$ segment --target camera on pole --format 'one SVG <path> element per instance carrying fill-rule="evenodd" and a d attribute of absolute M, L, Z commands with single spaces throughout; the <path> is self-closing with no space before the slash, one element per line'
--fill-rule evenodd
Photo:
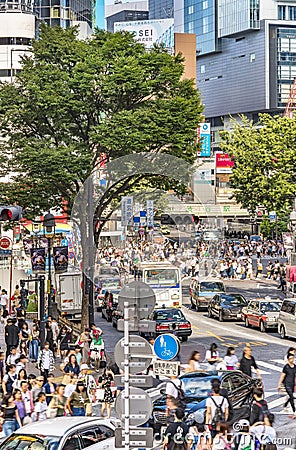
<path fill-rule="evenodd" d="M 22 208 L 19 206 L 13 206 L 1 205 L 0 208 L 0 221 L 19 221 L 22 217 Z"/>

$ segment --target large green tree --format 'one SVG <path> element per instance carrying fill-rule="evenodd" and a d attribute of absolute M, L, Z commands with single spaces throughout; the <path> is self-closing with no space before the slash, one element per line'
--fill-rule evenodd
<path fill-rule="evenodd" d="M 230 130 L 221 132 L 221 149 L 233 157 L 235 165 L 231 178 L 231 182 L 236 200 L 244 207 L 249 208 L 254 212 L 258 206 L 264 206 L 267 212 L 274 210 L 281 213 L 290 210 L 295 193 L 296 185 L 296 120 L 278 116 L 274 117 L 267 114 L 262 114 L 258 123 L 254 123 L 245 117 L 240 121 L 232 121 Z"/>
<path fill-rule="evenodd" d="M 0 202 L 18 203 L 25 209 L 26 217 L 33 217 L 41 212 L 67 204 L 67 211 L 70 212 L 75 198 L 89 175 L 99 167 L 100 159 L 104 154 L 107 163 L 123 156 L 144 152 L 156 155 L 163 153 L 179 157 L 190 164 L 194 162 L 196 151 L 196 129 L 202 118 L 202 106 L 199 94 L 191 80 L 182 80 L 183 70 L 183 59 L 181 55 L 172 56 L 162 47 L 156 47 L 148 51 L 128 33 L 110 33 L 97 30 L 91 39 L 83 41 L 77 39 L 77 28 L 64 29 L 42 26 L 39 38 L 32 43 L 32 54 L 24 56 L 21 70 L 12 84 L 2 84 L 0 88 L 0 133 L 2 137 L 0 155 L 2 173 L 12 173 L 10 181 L 0 185 Z M 108 173 L 109 179 L 101 201 L 96 207 L 95 215 L 99 225 L 96 229 L 96 244 L 104 221 L 111 213 L 121 195 L 134 191 L 140 188 L 181 189 L 180 182 L 171 180 L 169 172 L 164 176 L 137 174 L 128 176 L 109 189 L 114 173 Z"/>

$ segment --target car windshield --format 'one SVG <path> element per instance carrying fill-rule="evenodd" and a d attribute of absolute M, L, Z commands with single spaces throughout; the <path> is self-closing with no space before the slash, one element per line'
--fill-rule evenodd
<path fill-rule="evenodd" d="M 200 291 L 207 292 L 219 292 L 224 291 L 223 283 L 219 282 L 211 282 L 207 281 L 205 282 L 201 282 L 200 285 Z"/>
<path fill-rule="evenodd" d="M 194 377 L 190 378 L 182 378 L 183 390 L 184 388 L 185 396 L 188 397 L 207 398 L 211 393 L 212 392 L 211 383 L 211 377 L 199 378 Z"/>
<path fill-rule="evenodd" d="M 260 305 L 260 310 L 263 312 L 276 312 L 280 311 L 281 307 L 281 302 L 262 302 Z"/>
<path fill-rule="evenodd" d="M 55 436 L 33 435 L 18 434 L 14 434 L 7 438 L 7 439 L 1 446 L 1 450 L 56 450 L 58 446 L 59 440 L 60 442 L 60 437 Z"/>
<path fill-rule="evenodd" d="M 225 296 L 221 297 L 221 300 L 224 305 L 243 306 L 247 305 L 247 301 L 242 297 L 238 295 L 229 296 Z"/>
<path fill-rule="evenodd" d="M 182 312 L 176 309 L 177 310 L 172 311 L 168 310 L 164 310 L 157 312 L 156 313 L 154 317 L 155 320 L 166 320 L 170 321 L 175 320 L 185 320 L 185 318 Z"/>

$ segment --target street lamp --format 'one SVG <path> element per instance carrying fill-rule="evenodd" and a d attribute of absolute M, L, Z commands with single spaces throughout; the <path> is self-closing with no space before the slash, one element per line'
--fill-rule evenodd
<path fill-rule="evenodd" d="M 48 237 L 48 271 L 49 269 L 48 278 L 47 292 L 48 294 L 48 315 L 52 315 L 52 308 L 51 287 L 52 283 L 51 272 L 51 239 L 52 238 Z M 51 233 L 54 231 L 56 224 L 54 215 L 50 213 L 46 213 L 43 220 L 43 225 L 47 233 Z"/>

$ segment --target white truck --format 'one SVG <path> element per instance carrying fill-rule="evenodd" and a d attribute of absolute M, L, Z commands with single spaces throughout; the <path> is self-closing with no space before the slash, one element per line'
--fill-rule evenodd
<path fill-rule="evenodd" d="M 77 322 L 81 321 L 82 290 L 81 286 L 82 276 L 82 272 L 73 272 L 71 273 L 65 273 L 58 275 L 58 290 L 57 294 L 58 304 L 58 308 L 61 315 L 72 321 Z"/>

